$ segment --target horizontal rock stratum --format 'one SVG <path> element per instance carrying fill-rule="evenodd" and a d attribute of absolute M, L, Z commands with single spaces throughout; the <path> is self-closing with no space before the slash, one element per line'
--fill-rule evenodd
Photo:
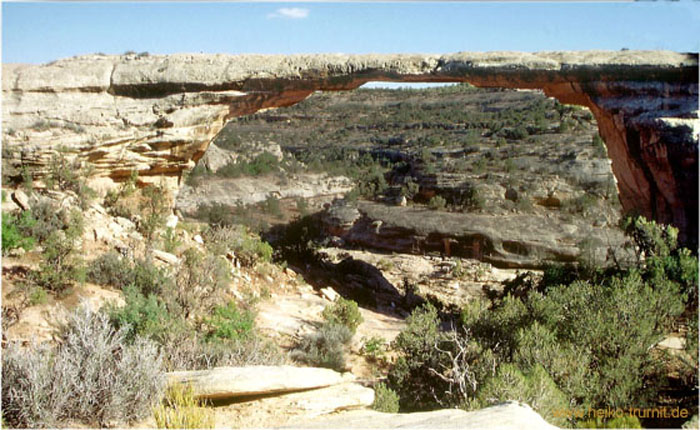
<path fill-rule="evenodd" d="M 137 169 L 143 181 L 164 182 L 176 190 L 184 172 L 193 167 L 228 119 L 268 108 L 293 105 L 317 90 L 350 90 L 370 81 L 431 82 L 467 82 L 480 87 L 539 89 L 565 103 L 587 106 L 594 113 L 611 159 L 623 208 L 681 228 L 681 238 L 692 247 L 698 243 L 698 55 L 661 51 L 634 51 L 524 52 L 461 53 L 446 55 L 354 55 L 332 54 L 279 56 L 186 54 L 167 55 L 81 56 L 42 65 L 3 64 L 3 155 L 5 169 L 29 166 L 38 180 L 45 172 L 47 163 L 57 150 L 95 165 L 95 177 L 121 182 Z"/>

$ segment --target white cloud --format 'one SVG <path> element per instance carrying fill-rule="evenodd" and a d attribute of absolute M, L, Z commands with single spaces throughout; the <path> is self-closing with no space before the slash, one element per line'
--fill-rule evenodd
<path fill-rule="evenodd" d="M 268 18 L 278 18 L 299 19 L 303 19 L 309 16 L 309 9 L 299 8 L 281 8 L 272 13 L 267 15 Z"/>

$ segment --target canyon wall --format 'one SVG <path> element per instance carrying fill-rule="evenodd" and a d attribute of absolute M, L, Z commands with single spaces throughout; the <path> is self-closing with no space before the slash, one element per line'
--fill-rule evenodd
<path fill-rule="evenodd" d="M 293 105 L 317 90 L 332 91 L 353 89 L 369 81 L 426 82 L 467 82 L 480 87 L 539 89 L 565 103 L 582 105 L 592 109 L 611 158 L 623 208 L 680 228 L 682 241 L 695 248 L 698 242 L 698 55 L 659 51 L 584 51 L 576 52 L 515 53 L 511 52 L 465 53 L 446 55 L 351 55 L 335 54 L 286 56 L 182 54 L 164 56 L 148 55 L 90 55 L 56 61 L 45 65 L 4 64 L 2 69 L 3 163 L 6 175 L 19 177 L 30 172 L 40 184 L 52 157 L 59 153 L 94 167 L 90 181 L 98 187 L 107 188 L 138 171 L 143 182 L 161 182 L 175 192 L 185 171 L 193 167 L 228 119 L 269 108 Z"/>

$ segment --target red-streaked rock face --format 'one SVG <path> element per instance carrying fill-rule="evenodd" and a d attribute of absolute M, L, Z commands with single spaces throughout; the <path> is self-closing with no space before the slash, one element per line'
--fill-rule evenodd
<path fill-rule="evenodd" d="M 539 89 L 564 103 L 585 105 L 594 113 L 607 146 L 624 208 L 679 227 L 683 241 L 692 246 L 698 245 L 698 55 L 662 51 L 576 52 L 519 53 L 513 52 L 463 53 L 448 55 L 295 55 L 291 56 L 179 54 L 167 56 L 82 56 L 39 66 L 3 64 L 3 156 L 6 168 L 28 165 L 40 178 L 50 157 L 60 146 L 64 152 L 96 165 L 96 176 L 121 181 L 136 169 L 144 181 L 164 182 L 176 190 L 183 172 L 193 167 L 228 119 L 268 108 L 293 105 L 317 90 L 349 90 L 373 80 L 412 82 L 469 82 L 475 86 Z"/>

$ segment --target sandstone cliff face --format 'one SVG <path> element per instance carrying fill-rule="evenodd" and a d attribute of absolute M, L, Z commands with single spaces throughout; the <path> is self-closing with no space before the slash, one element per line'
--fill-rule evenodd
<path fill-rule="evenodd" d="M 685 243 L 696 246 L 698 230 L 698 55 L 658 51 L 628 51 L 612 52 L 586 51 L 529 54 L 508 52 L 466 53 L 447 55 L 297 55 L 291 56 L 178 54 L 167 56 L 82 56 L 39 66 L 3 64 L 3 156 L 6 168 L 28 165 L 40 179 L 51 157 L 59 148 L 65 153 L 96 165 L 96 177 L 118 182 L 137 169 L 143 181 L 164 182 L 176 191 L 183 173 L 202 157 L 212 139 L 230 118 L 299 102 L 316 90 L 348 90 L 372 80 L 415 82 L 469 82 L 477 86 L 540 89 L 564 103 L 585 105 L 593 111 L 608 149 L 624 208 L 680 227 Z"/>

